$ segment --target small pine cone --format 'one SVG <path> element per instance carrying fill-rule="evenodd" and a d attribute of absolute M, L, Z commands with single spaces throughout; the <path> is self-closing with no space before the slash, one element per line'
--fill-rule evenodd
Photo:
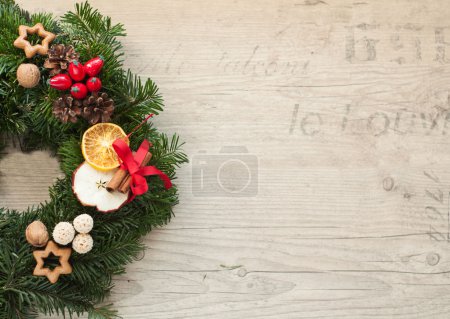
<path fill-rule="evenodd" d="M 56 99 L 53 103 L 53 112 L 54 116 L 61 120 L 62 122 L 66 123 L 69 121 L 73 123 L 77 122 L 77 117 L 81 115 L 81 110 L 82 102 L 74 99 L 71 95 L 64 95 Z"/>
<path fill-rule="evenodd" d="M 81 115 L 84 118 L 92 125 L 99 123 L 109 122 L 112 114 L 114 110 L 114 101 L 105 93 L 99 93 L 95 92 L 90 96 L 83 100 L 83 106 L 82 110 Z"/>
<path fill-rule="evenodd" d="M 50 76 L 54 76 L 64 70 L 67 70 L 70 63 L 74 61 L 78 61 L 79 57 L 79 54 L 75 52 L 75 51 L 72 45 L 66 46 L 62 44 L 56 44 L 51 46 L 51 47 L 48 51 L 48 57 L 45 62 L 44 65 L 45 68 L 51 69 Z"/>

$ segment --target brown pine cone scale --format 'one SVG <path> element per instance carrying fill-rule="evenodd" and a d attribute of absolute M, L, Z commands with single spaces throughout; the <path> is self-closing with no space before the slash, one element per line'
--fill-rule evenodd
<path fill-rule="evenodd" d="M 81 116 L 87 120 L 91 125 L 108 122 L 111 120 L 111 116 L 114 110 L 114 101 L 105 93 L 101 93 L 93 92 L 91 96 L 88 97 L 83 100 L 82 107 Z"/>
<path fill-rule="evenodd" d="M 51 46 L 51 47 L 48 51 L 48 57 L 44 63 L 45 68 L 51 69 L 50 76 L 53 76 L 60 73 L 65 70 L 67 70 L 70 63 L 79 60 L 79 55 L 74 49 L 71 45 L 66 46 L 62 44 L 56 44 Z"/>
<path fill-rule="evenodd" d="M 76 123 L 81 112 L 82 101 L 74 99 L 71 95 L 64 95 L 56 99 L 53 103 L 53 112 L 54 116 L 61 120 L 61 121 L 65 123 L 69 122 Z"/>

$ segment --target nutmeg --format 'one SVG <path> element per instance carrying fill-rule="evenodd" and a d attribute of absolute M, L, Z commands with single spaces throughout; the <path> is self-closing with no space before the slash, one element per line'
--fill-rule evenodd
<path fill-rule="evenodd" d="M 42 247 L 46 245 L 49 239 L 49 235 L 46 226 L 40 221 L 33 221 L 26 229 L 26 238 L 28 242 L 29 243 L 33 246 L 38 247 Z"/>
<path fill-rule="evenodd" d="M 17 77 L 19 84 L 23 87 L 28 88 L 32 88 L 39 84 L 40 77 L 40 73 L 39 69 L 36 65 L 28 63 L 23 63 L 18 67 L 17 72 Z"/>

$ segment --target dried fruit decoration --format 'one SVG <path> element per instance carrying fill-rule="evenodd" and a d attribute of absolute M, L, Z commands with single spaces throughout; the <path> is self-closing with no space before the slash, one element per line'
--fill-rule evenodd
<path fill-rule="evenodd" d="M 121 127 L 112 123 L 100 123 L 91 127 L 83 133 L 81 148 L 83 156 L 88 163 L 97 170 L 104 171 L 108 171 L 119 167 L 120 161 L 112 145 L 115 140 L 120 139 L 124 140 L 127 145 L 129 142 L 127 136 Z"/>
<path fill-rule="evenodd" d="M 111 179 L 116 170 L 102 171 L 96 169 L 86 162 L 84 162 L 74 171 L 72 181 L 72 186 L 74 193 L 83 206 L 92 206 L 96 207 L 98 211 L 105 212 L 110 212 L 118 209 L 128 201 L 128 195 L 117 191 L 115 192 L 109 192 L 106 188 L 107 182 Z"/>

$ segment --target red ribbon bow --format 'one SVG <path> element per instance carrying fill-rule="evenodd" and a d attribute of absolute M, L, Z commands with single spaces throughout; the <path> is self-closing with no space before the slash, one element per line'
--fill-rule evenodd
<path fill-rule="evenodd" d="M 153 166 L 148 166 L 140 167 L 149 149 L 150 143 L 146 140 L 143 141 L 134 156 L 129 146 L 121 139 L 117 139 L 113 144 L 113 147 L 122 162 L 120 169 L 123 169 L 128 171 L 132 178 L 131 186 L 130 187 L 133 194 L 129 200 L 130 202 L 138 195 L 142 195 L 148 191 L 148 185 L 145 176 L 156 175 L 163 181 L 166 189 L 172 188 L 172 183 L 167 175 Z"/>

